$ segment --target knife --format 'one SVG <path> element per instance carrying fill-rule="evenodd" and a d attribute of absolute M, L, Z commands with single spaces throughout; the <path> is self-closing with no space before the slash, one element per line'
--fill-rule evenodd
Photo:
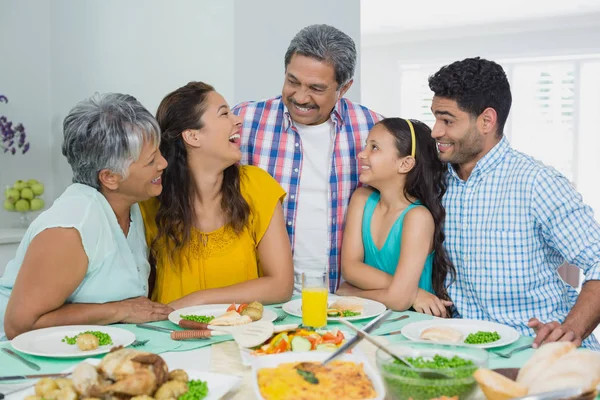
<path fill-rule="evenodd" d="M 136 324 L 136 327 L 144 329 L 153 330 L 161 332 L 170 333 L 176 331 L 173 329 L 165 328 L 151 325 L 143 324 Z"/>
<path fill-rule="evenodd" d="M 50 377 L 56 377 L 54 378 L 65 377 L 71 375 L 70 371 L 69 373 L 62 373 L 40 374 L 27 375 L 5 376 L 0 376 L 0 381 L 8 381 L 17 380 L 32 379 Z"/>
<path fill-rule="evenodd" d="M 3 348 L 2 350 L 9 355 L 18 360 L 22 362 L 29 367 L 39 372 L 40 368 L 37 364 L 36 364 L 26 359 L 22 356 L 7 348 Z"/>
<path fill-rule="evenodd" d="M 385 336 L 399 334 L 403 332 L 400 330 L 395 330 L 397 331 L 393 331 L 381 334 L 380 336 Z"/>
<path fill-rule="evenodd" d="M 349 340 L 336 351 L 332 355 L 322 362 L 322 365 L 324 365 L 336 358 L 341 354 L 342 354 L 353 348 L 362 338 L 358 335 L 353 337 L 353 338 Z M 394 310 L 388 309 L 382 314 L 378 317 L 373 320 L 362 329 L 368 333 L 378 328 L 391 314 Z"/>

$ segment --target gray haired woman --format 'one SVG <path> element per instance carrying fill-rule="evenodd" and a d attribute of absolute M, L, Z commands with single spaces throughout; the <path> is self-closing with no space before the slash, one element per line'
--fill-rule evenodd
<path fill-rule="evenodd" d="M 0 280 L 0 324 L 0 335 L 10 339 L 21 333 L 40 328 L 64 325 L 85 324 L 136 323 L 166 319 L 171 308 L 147 299 L 150 268 L 142 218 L 137 203 L 158 195 L 162 192 L 161 175 L 167 163 L 159 151 L 160 129 L 152 115 L 131 95 L 113 94 L 97 94 L 75 106 L 64 120 L 64 141 L 62 150 L 73 170 L 73 182 L 50 208 L 33 221 L 25 234 L 14 259 L 9 262 L 4 275 Z"/>

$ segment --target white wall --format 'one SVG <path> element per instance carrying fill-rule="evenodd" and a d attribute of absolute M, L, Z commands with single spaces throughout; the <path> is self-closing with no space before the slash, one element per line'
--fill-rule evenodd
<path fill-rule="evenodd" d="M 202 80 L 214 85 L 227 98 L 233 97 L 234 41 L 233 1 L 212 1 L 180 0 L 173 2 L 158 0 L 94 0 L 90 1 L 54 0 L 51 12 L 51 73 L 50 77 L 52 98 L 51 116 L 52 120 L 52 146 L 55 195 L 58 196 L 71 181 L 71 170 L 61 153 L 62 137 L 62 121 L 72 106 L 79 101 L 95 92 L 122 92 L 132 94 L 154 114 L 161 99 L 169 92 L 193 80 Z"/>
<path fill-rule="evenodd" d="M 493 24 L 478 26 L 454 27 L 378 35 L 363 35 L 362 58 L 362 83 L 361 92 L 363 104 L 387 116 L 397 116 L 400 99 L 398 73 L 400 65 L 415 64 L 433 64 L 463 59 L 468 57 L 479 56 L 492 59 L 500 59 L 545 56 L 550 54 L 556 56 L 588 54 L 600 54 L 600 13 L 592 13 L 587 15 Z"/>
<path fill-rule="evenodd" d="M 114 91 L 132 94 L 153 113 L 164 95 L 192 80 L 201 80 L 211 84 L 233 105 L 240 101 L 270 97 L 280 93 L 283 80 L 283 57 L 290 40 L 302 27 L 316 23 L 328 23 L 348 33 L 355 41 L 360 52 L 360 0 L 308 0 L 298 3 L 275 0 L 179 0 L 172 2 L 160 0 L 18 0 L 0 0 L 0 93 L 9 96 L 10 104 L 0 104 L 0 114 L 25 125 L 31 142 L 31 151 L 23 157 L 0 154 L 0 185 L 19 179 L 37 178 L 47 184 L 46 202 L 51 203 L 71 181 L 71 170 L 61 152 L 63 118 L 76 103 L 96 92 Z M 18 220 L 18 214 L 0 211 L 0 228 L 12 227 Z M 358 102 L 360 95 L 360 62 L 354 85 L 347 96 Z"/>
<path fill-rule="evenodd" d="M 15 124 L 21 122 L 25 127 L 31 146 L 30 151 L 24 155 L 18 153 L 14 156 L 0 153 L 0 186 L 11 185 L 18 179 L 37 179 L 47 184 L 52 181 L 50 143 L 50 98 L 49 83 L 50 67 L 49 60 L 50 36 L 49 2 L 34 0 L 13 1 L 9 0 L 0 0 L 0 86 L 0 93 L 8 96 L 9 104 L 0 103 L 0 115 L 4 115 Z M 9 226 L 18 222 L 19 217 L 18 213 L 8 213 L 0 209 L 0 226 Z M 44 198 L 52 200 L 52 194 L 48 193 Z"/>
<path fill-rule="evenodd" d="M 300 2 L 295 2 L 276 0 L 236 0 L 235 9 L 235 89 L 234 104 L 244 101 L 265 99 L 281 94 L 284 75 L 284 55 L 291 40 L 299 30 L 308 25 L 325 23 L 334 26 L 349 35 L 355 41 L 360 60 L 360 0 L 307 0 Z M 354 101 L 360 101 L 360 62 L 357 62 L 354 84 L 345 96 Z"/>

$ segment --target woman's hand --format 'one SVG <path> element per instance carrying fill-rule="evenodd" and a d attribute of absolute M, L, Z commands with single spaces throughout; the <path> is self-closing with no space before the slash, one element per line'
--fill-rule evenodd
<path fill-rule="evenodd" d="M 440 299 L 436 296 L 424 290 L 419 289 L 415 300 L 412 306 L 418 312 L 443 318 L 447 318 L 448 316 L 446 308 L 452 305 L 452 302 Z"/>
<path fill-rule="evenodd" d="M 117 308 L 119 315 L 123 316 L 120 320 L 120 322 L 127 323 L 142 323 L 146 322 L 166 320 L 168 316 L 173 310 L 170 306 L 155 302 L 152 301 L 145 297 L 137 297 L 113 303 Z"/>

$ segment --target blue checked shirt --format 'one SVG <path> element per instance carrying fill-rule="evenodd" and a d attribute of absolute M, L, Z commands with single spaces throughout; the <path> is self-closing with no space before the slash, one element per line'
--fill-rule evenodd
<path fill-rule="evenodd" d="M 242 103 L 233 108 L 233 112 L 243 118 L 243 124 L 241 138 L 242 164 L 258 166 L 270 173 L 280 184 L 287 193 L 283 205 L 287 230 L 293 250 L 295 241 L 295 227 L 297 204 L 302 195 L 299 191 L 299 182 L 302 172 L 302 144 L 300 136 L 282 99 L 278 96 L 264 101 Z M 358 185 L 359 170 L 357 154 L 364 148 L 369 131 L 382 117 L 365 107 L 341 97 L 330 114 L 335 127 L 335 133 L 330 168 L 328 198 L 329 241 L 328 245 L 329 263 L 329 284 L 331 292 L 335 292 L 339 286 L 341 277 L 341 243 L 347 209 L 351 195 Z"/>
<path fill-rule="evenodd" d="M 600 227 L 594 219 L 592 209 L 583 203 L 582 198 L 566 178 L 555 170 L 511 148 L 504 137 L 491 151 L 480 160 L 466 182 L 460 179 L 453 167 L 449 165 L 448 188 L 443 200 L 447 214 L 445 226 L 445 246 L 457 271 L 457 279 L 447 289 L 455 307 L 455 316 L 470 319 L 489 320 L 511 326 L 524 335 L 534 336 L 534 331 L 527 326 L 528 319 L 535 317 L 545 323 L 556 320 L 562 323 L 578 298 L 577 291 L 561 279 L 557 270 L 566 261 L 583 269 L 585 280 L 600 280 Z M 583 343 L 584 347 L 600 350 L 597 340 L 591 335 Z"/>

